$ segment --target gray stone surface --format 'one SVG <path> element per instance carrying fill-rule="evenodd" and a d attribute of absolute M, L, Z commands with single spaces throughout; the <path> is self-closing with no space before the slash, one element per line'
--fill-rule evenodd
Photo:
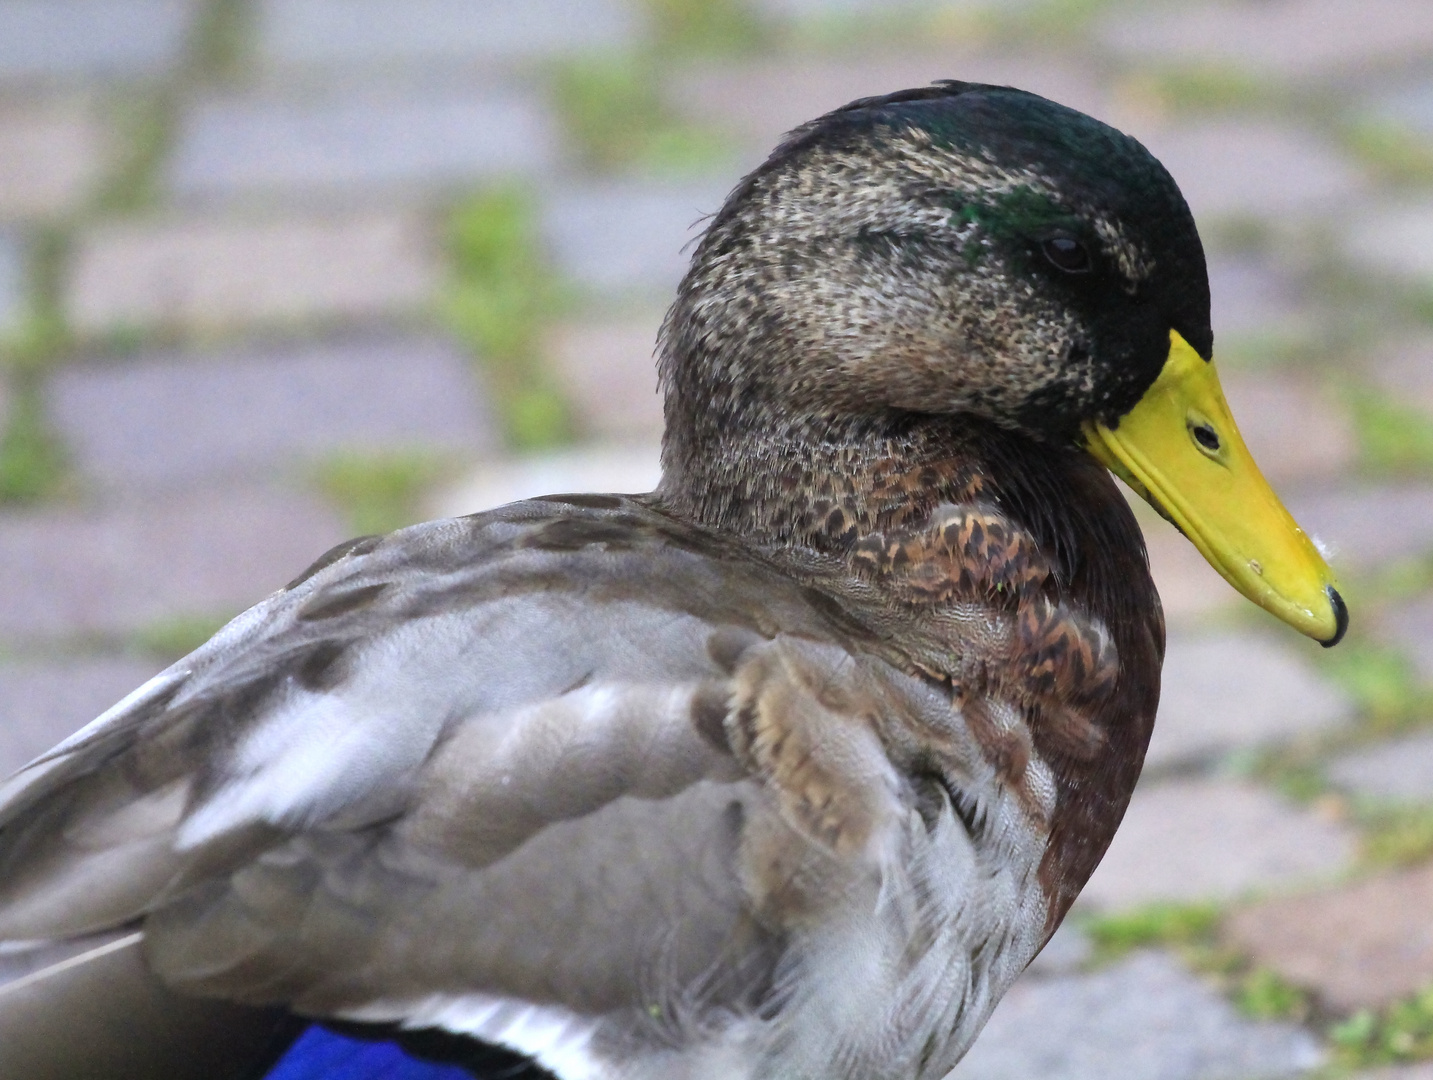
<path fill-rule="evenodd" d="M 654 438 L 647 441 L 612 443 L 591 443 L 571 449 L 509 460 L 493 459 L 480 464 L 459 482 L 435 494 L 430 503 L 430 517 L 458 516 L 498 506 L 517 500 L 555 493 L 594 492 L 638 493 L 652 491 L 661 478 L 659 442 Z"/>
<path fill-rule="evenodd" d="M 1427 987 L 1433 979 L 1433 865 L 1377 877 L 1327 892 L 1272 900 L 1236 913 L 1225 926 L 1228 939 L 1261 966 L 1271 968 L 1291 982 L 1315 990 L 1324 1004 L 1340 1012 L 1382 1007 Z"/>
<path fill-rule="evenodd" d="M 1064 56 L 1036 53 L 993 55 L 953 46 L 938 49 L 891 52 L 874 48 L 844 57 L 784 56 L 737 63 L 700 62 L 680 65 L 667 76 L 665 94 L 673 109 L 695 122 L 717 127 L 747 144 L 747 165 L 755 165 L 791 128 L 856 99 L 951 78 L 1019 86 L 1112 122 L 1120 118 L 1118 109 L 1095 74 Z"/>
<path fill-rule="evenodd" d="M 475 64 L 512 60 L 529 60 L 579 52 L 622 48 L 642 40 L 643 28 L 639 4 L 622 0 L 465 0 L 266 0 L 260 7 L 261 51 L 273 61 L 288 64 L 358 64 L 377 65 L 441 61 L 465 61 Z"/>
<path fill-rule="evenodd" d="M 0 229 L 0 333 L 14 328 L 25 312 L 24 250 L 18 234 L 10 230 Z"/>
<path fill-rule="evenodd" d="M 493 449 L 496 440 L 469 361 L 455 346 L 435 338 L 361 339 L 196 356 L 186 354 L 150 357 L 119 364 L 69 366 L 56 374 L 47 388 L 48 413 L 82 472 L 105 486 L 171 483 L 246 473 L 265 473 L 346 450 L 374 453 L 408 450 L 473 453 Z"/>
<path fill-rule="evenodd" d="M 57 657 L 42 660 L 0 661 L 0 777 L 5 777 L 79 728 L 155 674 L 162 665 L 152 661 L 128 657 Z"/>
<path fill-rule="evenodd" d="M 1385 613 L 1381 621 L 1380 636 L 1403 652 L 1415 665 L 1422 679 L 1427 683 L 1433 684 L 1433 595 L 1425 594 Z"/>
<path fill-rule="evenodd" d="M 1359 796 L 1379 800 L 1433 803 L 1433 731 L 1423 731 L 1376 744 L 1338 757 L 1327 766 L 1327 775 L 1333 783 Z"/>
<path fill-rule="evenodd" d="M 1226 779 L 1190 779 L 1141 784 L 1106 856 L 1081 895 L 1081 902 L 1108 909 L 1128 908 L 1161 901 L 1184 902 L 1229 899 L 1248 893 L 1279 889 L 1331 877 L 1347 867 L 1356 850 L 1356 839 L 1346 828 L 1288 804 L 1263 787 Z"/>
<path fill-rule="evenodd" d="M 182 499 L 147 499 L 94 509 L 46 509 L 0 512 L 0 639 L 50 638 L 87 634 L 125 634 L 175 617 L 231 616 L 277 589 L 349 532 L 335 513 L 311 498 L 269 487 L 203 489 Z"/>
<path fill-rule="evenodd" d="M 1374 119 L 1392 123 L 1424 137 L 1433 137 L 1433 82 L 1425 77 L 1420 80 L 1377 95 L 1370 103 L 1369 112 Z"/>
<path fill-rule="evenodd" d="M 1354 468 L 1360 451 L 1353 423 L 1334 395 L 1326 393 L 1310 379 L 1285 372 L 1256 372 L 1227 370 L 1220 375 L 1228 403 L 1245 442 L 1263 474 L 1278 487 L 1290 482 L 1330 477 Z"/>
<path fill-rule="evenodd" d="M 1026 981 L 1014 987 L 995 1011 L 983 1034 L 949 1080 L 1254 1080 L 1301 1075 L 1319 1066 L 1323 1057 L 1314 1037 L 1290 1024 L 1256 1023 L 1240 1017 L 1229 1003 L 1166 955 L 1140 952 L 1111 968 L 1089 975 Z"/>
<path fill-rule="evenodd" d="M 1413 406 L 1433 415 L 1433 336 L 1403 337 L 1384 343 L 1370 359 L 1366 369 L 1367 373 L 1383 392 L 1402 405 Z"/>
<path fill-rule="evenodd" d="M 14 102 L 0 108 L 0 219 L 49 215 L 75 208 L 92 191 L 107 159 L 107 134 L 92 111 L 80 103 L 58 101 L 22 105 Z"/>
<path fill-rule="evenodd" d="M 658 392 L 655 355 L 656 337 L 661 318 L 660 312 L 619 321 L 612 320 L 564 325 L 555 331 L 547 344 L 551 365 L 567 400 L 572 404 L 585 434 L 605 438 L 660 437 L 663 425 L 662 400 Z"/>
<path fill-rule="evenodd" d="M 725 183 L 690 186 L 630 183 L 597 185 L 554 191 L 543 203 L 541 230 L 560 270 L 583 287 L 605 293 L 641 293 L 669 299 L 688 264 L 691 251 L 682 249 L 699 237 L 706 216 L 719 209 L 726 194 Z"/>
<path fill-rule="evenodd" d="M 1309 533 L 1332 550 L 1334 570 L 1347 566 L 1361 571 L 1433 551 L 1433 486 L 1405 484 L 1331 488 L 1290 492 L 1285 501 L 1293 516 Z"/>
<path fill-rule="evenodd" d="M 1280 220 L 1293 216 L 1317 214 L 1334 207 L 1341 208 L 1364 189 L 1364 179 L 1358 168 L 1315 134 L 1271 121 L 1246 119 L 1222 119 L 1139 131 L 1139 137 L 1176 179 L 1198 222 L 1225 217 L 1265 217 Z"/>
<path fill-rule="evenodd" d="M 1030 5 L 1036 0 L 754 0 L 753 8 L 769 18 L 788 19 L 859 18 L 937 14 L 952 12 L 976 12 L 994 10 L 1008 10 Z"/>
<path fill-rule="evenodd" d="M 1135 62 L 1234 65 L 1256 75 L 1308 76 L 1352 71 L 1374 64 L 1399 62 L 1433 53 L 1433 8 L 1420 0 L 1255 0 L 1228 0 L 1214 3 L 1166 4 L 1116 8 L 1102 21 L 1098 36 L 1104 43 Z"/>
<path fill-rule="evenodd" d="M 1357 1074 L 1354 1080 L 1433 1080 L 1433 1063 L 1423 1063 L 1401 1067 L 1382 1069 L 1371 1072 Z"/>
<path fill-rule="evenodd" d="M 0 4 L 0 79 L 45 79 L 80 76 L 143 76 L 160 74 L 175 63 L 184 44 L 197 6 L 192 0 L 7 0 Z"/>
<path fill-rule="evenodd" d="M 1300 295 L 1294 283 L 1268 262 L 1252 256 L 1215 254 L 1209 257 L 1208 268 L 1211 297 L 1211 318 L 1216 340 L 1216 354 L 1220 344 L 1230 339 L 1276 336 L 1281 337 L 1310 332 L 1315 314 Z"/>
<path fill-rule="evenodd" d="M 1163 670 L 1161 701 L 1146 766 L 1159 767 L 1186 763 L 1329 731 L 1348 722 L 1354 714 L 1352 703 L 1334 686 L 1319 677 L 1311 663 L 1292 647 L 1250 633 L 1234 632 L 1207 637 L 1171 636 Z"/>
<path fill-rule="evenodd" d="M 1070 923 L 1066 921 L 1027 968 L 1026 977 L 1039 978 L 1075 973 L 1090 960 L 1094 951 L 1093 944 L 1088 936 Z"/>
<path fill-rule="evenodd" d="M 415 307 L 429 298 L 439 279 L 436 258 L 427 230 L 416 214 L 374 213 L 309 219 L 238 221 L 200 219 L 116 224 L 97 227 L 79 239 L 66 298 L 69 317 L 81 333 L 150 325 L 224 326 L 251 321 L 278 321 L 320 317 L 363 317 Z"/>
<path fill-rule="evenodd" d="M 1171 627 L 1198 623 L 1217 611 L 1248 603 L 1210 565 L 1187 538 L 1160 517 L 1140 498 L 1127 491 L 1125 496 L 1135 508 L 1146 541 L 1151 570 L 1166 618 Z"/>
<path fill-rule="evenodd" d="M 1358 268 L 1423 286 L 1433 281 L 1433 201 L 1423 200 L 1383 204 L 1340 221 L 1343 247 Z"/>
<path fill-rule="evenodd" d="M 449 187 L 461 183 L 552 168 L 558 151 L 554 121 L 534 97 L 510 93 L 432 95 L 420 98 L 364 95 L 349 91 L 341 97 L 315 102 L 274 99 L 221 99 L 202 103 L 186 116 L 170 170 L 170 186 L 180 197 L 290 194 L 383 189 L 405 186 Z"/>

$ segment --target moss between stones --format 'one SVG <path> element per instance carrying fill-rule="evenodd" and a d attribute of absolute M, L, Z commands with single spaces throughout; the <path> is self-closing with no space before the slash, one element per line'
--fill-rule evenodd
<path fill-rule="evenodd" d="M 759 47 L 767 40 L 768 29 L 753 7 L 744 0 L 644 0 L 655 34 L 655 45 L 660 52 L 683 54 L 729 54 L 746 52 Z"/>
<path fill-rule="evenodd" d="M 24 503 L 38 501 L 61 489 L 66 476 L 66 460 L 60 444 L 45 422 L 38 391 L 32 380 L 26 380 L 16 391 L 11 405 L 7 427 L 0 439 L 0 503 Z"/>
<path fill-rule="evenodd" d="M 1094 943 L 1096 962 L 1110 962 L 1137 948 L 1183 946 L 1211 940 L 1217 927 L 1220 913 L 1216 905 L 1208 904 L 1157 903 L 1122 913 L 1096 916 L 1081 924 L 1081 928 Z"/>
<path fill-rule="evenodd" d="M 1433 985 L 1380 1011 L 1362 1010 L 1346 1020 L 1330 1026 L 1328 1035 L 1335 1048 L 1338 1064 L 1351 1068 L 1358 1068 L 1408 1062 L 1433 1058 Z"/>
<path fill-rule="evenodd" d="M 573 62 L 555 71 L 553 82 L 555 97 L 571 143 L 577 148 L 584 165 L 599 172 L 631 167 L 647 173 L 706 174 L 734 159 L 733 147 L 719 133 L 681 121 L 667 109 L 662 99 L 658 66 L 652 58 L 626 57 Z"/>
<path fill-rule="evenodd" d="M 423 517 L 422 499 L 433 483 L 446 472 L 445 463 L 435 455 L 414 452 L 406 454 L 365 455 L 344 453 L 318 465 L 315 474 L 318 486 L 347 516 L 349 526 L 356 535 L 382 534 L 415 523 Z"/>
<path fill-rule="evenodd" d="M 1424 477 L 1433 476 L 1433 420 L 1423 410 L 1408 406 L 1372 389 L 1360 387 L 1349 388 L 1345 396 L 1352 409 L 1361 452 L 1361 464 L 1372 473 Z"/>
<path fill-rule="evenodd" d="M 193 651 L 203 644 L 228 622 L 232 615 L 197 614 L 190 613 L 166 617 L 139 630 L 132 635 L 132 646 L 141 652 L 162 662 L 171 663 Z"/>
<path fill-rule="evenodd" d="M 1399 652 L 1362 640 L 1348 641 L 1319 660 L 1322 673 L 1336 681 L 1353 698 L 1361 713 L 1382 729 L 1394 728 L 1419 712 L 1424 704 L 1424 697 L 1411 664 Z"/>
<path fill-rule="evenodd" d="M 1090 918 L 1082 927 L 1095 943 L 1095 963 L 1108 963 L 1137 948 L 1159 947 L 1173 951 L 1189 967 L 1214 982 L 1242 1013 L 1254 1019 L 1304 1021 L 1313 1014 L 1311 997 L 1270 970 L 1249 965 L 1247 959 L 1221 943 L 1219 933 L 1223 911 L 1213 903 L 1176 904 L 1157 903 L 1127 912 Z"/>
<path fill-rule="evenodd" d="M 96 209 L 103 213 L 126 213 L 151 207 L 159 201 L 160 172 L 173 142 L 178 113 L 178 93 L 173 87 L 161 87 L 151 91 L 122 97 L 109 106 L 111 125 L 117 136 L 118 150 L 113 159 L 113 164 L 94 201 Z"/>
<path fill-rule="evenodd" d="M 1416 865 L 1433 856 L 1433 806 L 1366 803 L 1359 806 L 1355 815 L 1363 835 L 1363 855 L 1367 863 L 1379 867 Z"/>
<path fill-rule="evenodd" d="M 191 72 L 194 77 L 207 82 L 226 83 L 238 77 L 254 45 L 256 36 L 255 13 L 247 0 L 209 0 L 200 11 L 192 33 L 189 51 Z"/>
<path fill-rule="evenodd" d="M 1401 186 L 1426 185 L 1433 180 L 1433 144 L 1398 125 L 1374 120 L 1366 120 L 1354 124 L 1343 131 L 1344 145 L 1382 180 Z"/>
<path fill-rule="evenodd" d="M 509 187 L 479 192 L 457 207 L 449 219 L 447 240 L 455 277 L 440 305 L 447 326 L 478 356 L 486 375 L 487 386 L 498 407 L 507 444 L 512 449 L 527 450 L 565 444 L 572 436 L 570 409 L 552 381 L 542 358 L 541 338 L 544 329 L 563 304 L 563 293 L 541 255 L 534 203 L 524 191 Z"/>

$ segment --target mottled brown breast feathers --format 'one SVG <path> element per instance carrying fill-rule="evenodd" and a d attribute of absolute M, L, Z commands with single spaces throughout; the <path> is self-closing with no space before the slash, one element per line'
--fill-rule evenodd
<path fill-rule="evenodd" d="M 834 448 L 826 460 L 808 458 L 795 469 L 775 468 L 746 491 L 746 505 L 728 508 L 756 521 L 775 543 L 763 549 L 829 594 L 880 637 L 871 650 L 944 689 L 984 748 L 987 757 L 1050 839 L 1042 876 L 1055 926 L 1109 845 L 1141 768 L 1157 701 L 1164 628 L 1137 525 L 1109 475 L 1084 454 L 1039 445 L 977 421 L 959 428 L 923 426 L 904 440 Z M 1043 805 L 1028 767 L 1037 758 L 1053 776 L 1059 793 L 1053 815 Z M 809 551 L 806 560 L 783 553 Z"/>

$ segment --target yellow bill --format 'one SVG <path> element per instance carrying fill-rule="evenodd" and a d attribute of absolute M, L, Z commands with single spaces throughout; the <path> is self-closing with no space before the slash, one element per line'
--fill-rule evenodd
<path fill-rule="evenodd" d="M 1212 362 L 1204 360 L 1177 332 L 1171 331 L 1169 355 L 1159 377 L 1135 407 L 1112 427 L 1097 422 L 1085 425 L 1086 446 L 1092 454 L 1176 525 L 1210 563 L 1237 591 L 1300 631 L 1331 647 L 1343 637 L 1348 623 L 1347 610 L 1337 590 L 1333 573 L 1306 533 L 1296 523 L 1261 474 L 1234 423 Z"/>

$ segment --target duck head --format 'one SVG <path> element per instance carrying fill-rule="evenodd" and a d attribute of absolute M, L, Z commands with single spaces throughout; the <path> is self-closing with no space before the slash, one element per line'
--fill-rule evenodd
<path fill-rule="evenodd" d="M 1260 474 L 1227 407 L 1215 369 L 1205 259 L 1193 218 L 1172 177 L 1137 141 L 1081 113 L 1012 88 L 950 82 L 853 103 L 794 131 L 732 194 L 708 227 L 663 328 L 661 366 L 667 413 L 663 487 L 721 482 L 718 471 L 773 446 L 858 441 L 912 417 L 976 417 L 1053 447 L 1092 454 L 1175 524 L 1236 589 L 1292 626 L 1330 646 L 1343 637 L 1348 618 L 1329 567 Z"/>

